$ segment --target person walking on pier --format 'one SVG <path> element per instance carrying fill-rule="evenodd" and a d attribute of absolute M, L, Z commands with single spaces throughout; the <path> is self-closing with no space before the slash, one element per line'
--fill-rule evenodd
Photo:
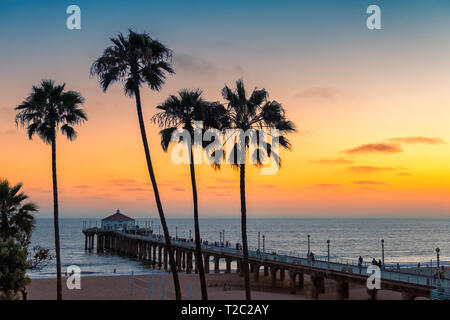
<path fill-rule="evenodd" d="M 363 264 L 363 260 L 362 256 L 359 256 L 358 261 L 358 267 L 361 268 Z"/>

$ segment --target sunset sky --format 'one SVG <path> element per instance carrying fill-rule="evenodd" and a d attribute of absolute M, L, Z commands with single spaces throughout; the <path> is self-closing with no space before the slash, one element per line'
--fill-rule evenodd
<path fill-rule="evenodd" d="M 124 95 L 121 85 L 113 85 L 106 94 L 102 92 L 96 79 L 89 76 L 90 65 L 110 43 L 108 38 L 126 30 L 145 31 L 172 49 L 175 72 L 160 92 L 142 89 L 144 113 L 156 175 L 167 217 L 188 217 L 192 215 L 192 197 L 188 165 L 174 165 L 169 154 L 162 151 L 157 127 L 149 123 L 157 105 L 182 88 L 202 88 L 206 99 L 222 101 L 221 90 L 225 84 L 234 87 L 236 79 L 243 78 L 248 90 L 258 87 L 267 89 L 272 99 L 284 104 L 288 117 L 298 126 L 298 132 L 290 136 L 294 148 L 292 152 L 282 152 L 283 166 L 275 176 L 262 176 L 256 168 L 250 168 L 246 179 L 249 217 L 450 217 L 450 1 L 444 1 L 360 1 L 148 1 L 19 1 L 5 0 L 0 11 L 0 177 L 8 178 L 11 183 L 23 182 L 25 191 L 41 208 L 38 217 L 52 216 L 51 177 L 51 149 L 36 137 L 30 142 L 24 129 L 15 127 L 13 109 L 30 93 L 31 87 L 47 77 L 83 94 L 89 119 L 78 131 L 78 139 L 71 143 L 60 136 L 57 142 L 61 217 L 102 217 L 120 208 L 122 212 L 140 218 L 158 216 L 146 168 L 134 100 Z M 217 172 L 205 164 L 197 166 L 200 212 L 201 217 L 239 217 L 239 173 L 227 167 Z M 74 3 L 81 7 L 82 30 L 66 29 L 66 7 Z M 366 8 L 371 4 L 379 4 L 382 14 L 382 30 L 368 30 Z"/>

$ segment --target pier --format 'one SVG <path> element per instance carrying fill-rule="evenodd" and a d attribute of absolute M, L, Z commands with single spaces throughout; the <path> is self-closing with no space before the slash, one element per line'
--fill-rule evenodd
<path fill-rule="evenodd" d="M 325 292 L 324 280 L 329 279 L 336 281 L 336 299 L 345 299 L 349 297 L 349 283 L 356 283 L 365 285 L 370 274 L 367 273 L 369 265 L 359 266 L 352 262 L 321 260 L 317 258 L 314 262 L 306 256 L 296 256 L 249 250 L 249 269 L 256 282 L 261 277 L 270 277 L 274 288 L 279 281 L 289 281 L 291 294 L 295 294 L 300 290 L 304 290 L 304 276 L 309 275 L 313 284 L 310 297 L 317 299 L 321 293 Z M 103 230 L 95 227 L 82 230 L 85 237 L 85 249 L 90 251 L 95 249 L 95 237 L 97 245 L 97 252 L 107 251 L 138 260 L 145 261 L 155 268 L 168 270 L 168 254 L 164 238 L 142 230 L 138 234 L 128 232 Z M 380 272 L 381 289 L 401 292 L 404 300 L 413 300 L 417 297 L 430 297 L 431 290 L 441 287 L 450 288 L 450 279 L 436 279 L 432 276 L 406 273 L 382 268 Z M 231 264 L 236 262 L 236 272 L 243 276 L 242 260 L 242 250 L 236 248 L 219 246 L 210 244 L 202 243 L 202 250 L 204 261 L 204 268 L 206 273 L 220 273 L 219 265 L 221 260 L 226 262 L 225 273 L 231 273 Z M 199 272 L 195 260 L 195 245 L 193 241 L 177 239 L 171 239 L 172 243 L 177 270 L 186 273 Z M 371 299 L 376 299 L 378 290 L 372 290 L 366 289 Z M 211 271 L 210 260 L 214 260 L 214 267 Z"/>

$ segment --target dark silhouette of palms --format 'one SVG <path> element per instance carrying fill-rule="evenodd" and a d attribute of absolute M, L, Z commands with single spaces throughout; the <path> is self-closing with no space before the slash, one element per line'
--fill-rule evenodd
<path fill-rule="evenodd" d="M 178 96 L 172 95 L 163 103 L 157 107 L 160 111 L 152 117 L 152 121 L 165 128 L 160 131 L 161 139 L 161 145 L 164 151 L 167 151 L 173 134 L 180 128 L 187 130 L 190 136 L 190 142 L 182 141 L 187 144 L 190 156 L 190 170 L 193 195 L 194 219 L 196 254 L 196 263 L 198 267 L 202 296 L 203 301 L 208 299 L 207 288 L 202 255 L 200 230 L 198 216 L 198 200 L 195 171 L 193 146 L 194 140 L 194 121 L 202 121 L 204 127 L 196 129 L 203 133 L 204 129 L 219 127 L 217 120 L 220 114 L 224 115 L 226 111 L 222 105 L 205 101 L 202 97 L 202 91 L 198 89 L 196 90 L 184 90 L 179 91 Z M 202 147 L 203 145 L 196 147 Z"/>
<path fill-rule="evenodd" d="M 291 149 L 291 144 L 285 136 L 287 133 L 294 132 L 295 128 L 294 124 L 286 119 L 284 108 L 277 101 L 268 101 L 268 92 L 264 89 L 254 89 L 251 95 L 248 97 L 242 80 L 236 81 L 236 89 L 232 90 L 227 86 L 223 87 L 222 94 L 223 98 L 227 101 L 227 107 L 228 129 L 240 129 L 244 132 L 250 129 L 254 129 L 258 137 L 261 130 L 269 131 L 275 129 L 279 131 L 279 145 L 287 149 Z M 240 175 L 241 220 L 242 245 L 243 255 L 243 267 L 246 295 L 246 299 L 250 300 L 251 296 L 248 253 L 247 230 L 245 179 L 245 156 L 250 143 L 254 143 L 255 140 L 244 138 L 241 142 L 235 143 L 233 150 L 229 156 L 234 165 L 239 167 Z M 266 155 L 261 148 L 256 147 L 254 153 L 248 156 L 258 164 L 262 164 Z M 267 144 L 267 156 L 273 156 L 280 165 L 280 156 L 273 151 L 270 143 Z M 238 150 L 243 150 L 244 159 L 239 160 Z M 234 139 L 233 134 L 225 139 Z M 260 143 L 260 137 L 255 142 Z"/>
<path fill-rule="evenodd" d="M 38 210 L 36 205 L 32 202 L 22 203 L 28 199 L 27 195 L 21 192 L 22 184 L 20 183 L 13 186 L 9 184 L 9 180 L 0 180 L 0 238 L 7 239 L 5 238 L 12 237 L 17 238 L 23 247 L 27 247 L 29 245 L 32 232 L 34 228 L 34 218 L 31 213 Z"/>
<path fill-rule="evenodd" d="M 26 127 L 29 139 L 31 139 L 36 133 L 44 143 L 51 144 L 52 150 L 52 168 L 53 190 L 54 213 L 55 248 L 57 268 L 57 299 L 62 300 L 61 271 L 60 243 L 59 234 L 58 190 L 57 183 L 56 160 L 56 138 L 58 130 L 71 141 L 75 139 L 77 135 L 74 125 L 78 125 L 87 120 L 86 112 L 79 107 L 84 103 L 84 99 L 81 94 L 75 91 L 65 91 L 65 84 L 57 85 L 51 80 L 43 80 L 39 87 L 33 85 L 31 94 L 18 106 L 14 109 L 19 112 L 16 116 L 16 124 Z"/>
<path fill-rule="evenodd" d="M 162 87 L 165 81 L 166 75 L 174 73 L 170 60 L 171 56 L 171 51 L 160 42 L 151 38 L 147 33 L 136 33 L 129 29 L 129 34 L 126 38 L 123 34 L 119 34 L 116 38 L 111 38 L 113 45 L 105 49 L 103 55 L 96 60 L 92 65 L 91 70 L 91 75 L 97 75 L 102 89 L 106 92 L 110 85 L 115 82 L 121 81 L 124 85 L 124 90 L 127 95 L 135 97 L 139 123 L 148 169 L 154 192 L 159 215 L 164 234 L 165 240 L 169 255 L 169 261 L 173 276 L 176 299 L 181 299 L 181 291 L 169 233 L 153 169 L 146 133 L 141 103 L 140 88 L 143 84 L 147 84 L 151 90 L 159 91 Z"/>

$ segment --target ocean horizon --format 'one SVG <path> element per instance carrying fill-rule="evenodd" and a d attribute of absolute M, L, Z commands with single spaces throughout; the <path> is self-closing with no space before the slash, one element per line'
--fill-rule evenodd
<path fill-rule="evenodd" d="M 264 244 L 266 252 L 291 255 L 303 255 L 307 253 L 308 247 L 307 235 L 310 235 L 311 250 L 318 259 L 327 257 L 327 240 L 330 240 L 330 257 L 344 260 L 356 261 L 360 255 L 367 261 L 381 258 L 381 239 L 385 240 L 385 265 L 394 265 L 398 263 L 402 267 L 414 267 L 420 262 L 423 267 L 436 264 L 436 254 L 435 250 L 438 246 L 441 252 L 440 259 L 441 265 L 450 265 L 450 243 L 449 239 L 450 219 L 386 218 L 291 218 L 287 219 L 273 218 L 251 218 L 247 221 L 249 249 L 255 251 L 258 247 L 258 231 L 260 235 L 260 249 L 262 250 L 262 235 L 265 239 Z M 84 236 L 82 232 L 83 222 L 91 226 L 100 225 L 100 219 L 66 218 L 60 220 L 60 232 L 63 275 L 69 265 L 79 265 L 84 276 L 95 275 L 112 275 L 160 273 L 165 271 L 151 269 L 141 262 L 109 253 L 98 253 L 94 250 L 90 252 L 84 250 Z M 225 240 L 234 244 L 240 242 L 240 218 L 204 218 L 199 220 L 202 239 L 210 242 L 219 241 L 220 232 L 225 232 Z M 52 218 L 36 218 L 36 227 L 31 240 L 31 247 L 38 245 L 49 248 L 53 253 L 54 247 L 53 222 Z M 189 238 L 190 230 L 193 237 L 193 220 L 186 218 L 167 219 L 170 234 L 174 237 Z M 29 271 L 30 278 L 42 278 L 55 277 L 56 271 L 54 259 L 40 270 Z M 158 219 L 137 219 L 136 223 L 141 227 L 153 225 L 154 234 L 162 233 Z M 226 266 L 221 264 L 219 269 L 224 270 Z"/>

